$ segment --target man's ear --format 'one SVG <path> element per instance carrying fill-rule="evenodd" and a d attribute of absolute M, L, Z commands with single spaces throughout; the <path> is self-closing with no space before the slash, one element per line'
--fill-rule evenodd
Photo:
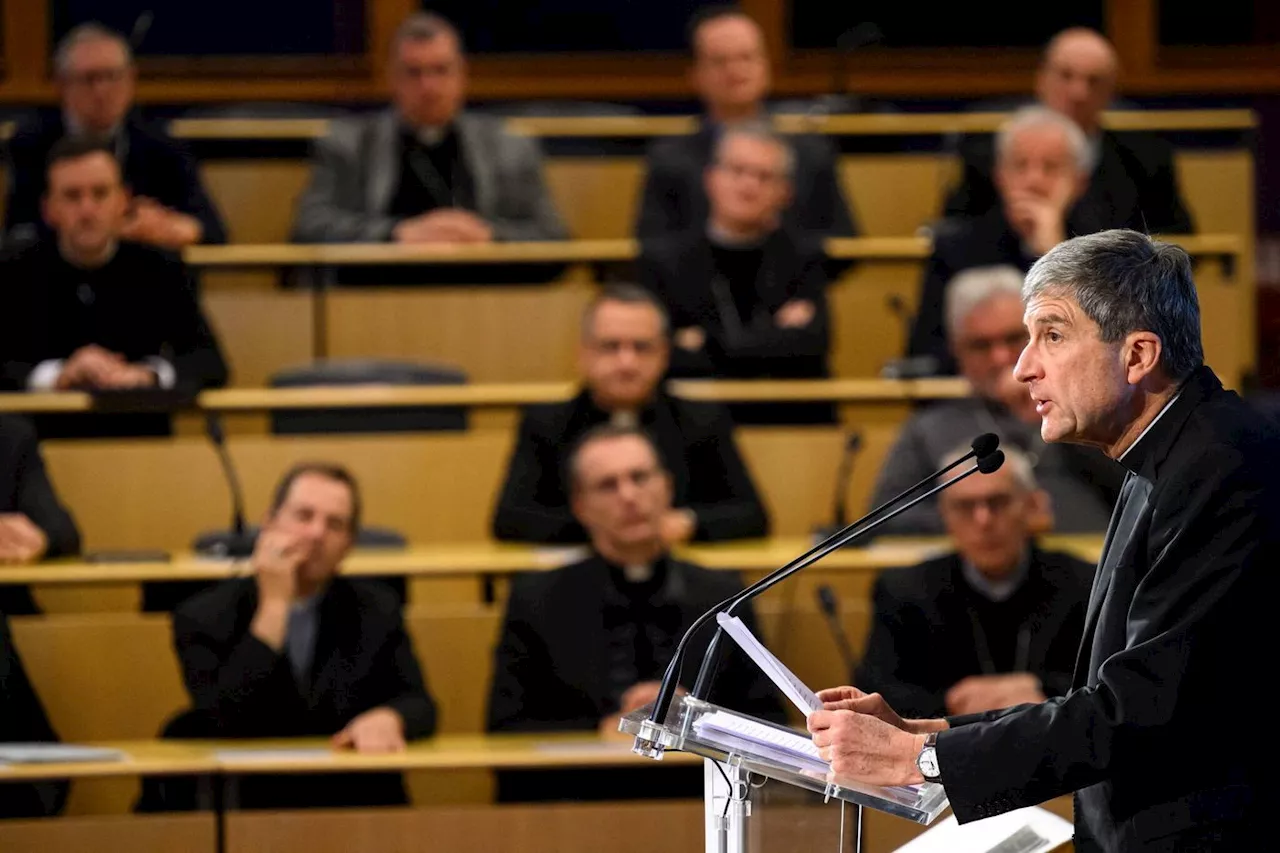
<path fill-rule="evenodd" d="M 1124 340 L 1123 355 L 1127 382 L 1131 385 L 1137 385 L 1158 369 L 1162 354 L 1162 343 L 1157 335 L 1148 331 L 1139 331 L 1128 334 Z"/>
<path fill-rule="evenodd" d="M 1043 489 L 1037 489 L 1028 494 L 1028 499 L 1030 507 L 1030 522 L 1029 527 L 1032 534 L 1039 534 L 1051 532 L 1054 526 L 1054 515 L 1051 495 Z"/>

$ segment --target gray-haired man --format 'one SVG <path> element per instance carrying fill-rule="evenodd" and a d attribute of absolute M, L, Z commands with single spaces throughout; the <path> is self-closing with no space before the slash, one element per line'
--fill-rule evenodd
<path fill-rule="evenodd" d="M 957 818 L 966 823 L 1075 791 L 1076 851 L 1255 851 L 1270 832 L 1277 783 L 1265 732 L 1265 713 L 1244 705 L 1277 646 L 1273 606 L 1280 594 L 1280 480 L 1280 432 L 1228 390 L 1203 362 L 1198 301 L 1186 252 L 1133 231 L 1109 231 L 1065 242 L 1042 258 L 1027 276 L 1024 295 L 1030 340 L 1015 369 L 1041 415 L 1043 438 L 1089 445 L 1121 463 L 1128 472 L 1098 564 L 1070 693 L 1039 704 L 946 719 L 904 720 L 880 698 L 847 686 L 821 692 L 826 708 L 808 717 L 815 741 L 838 778 L 893 785 L 933 781 L 943 784 Z"/>
<path fill-rule="evenodd" d="M 949 340 L 962 376 L 969 381 L 974 395 L 963 399 L 940 402 L 914 413 L 904 424 L 880 471 L 871 505 L 879 505 L 928 475 L 959 437 L 991 432 L 1027 453 L 1041 487 L 1049 495 L 1054 529 L 1060 532 L 1100 532 L 1104 530 L 1123 477 L 1123 468 L 1097 454 L 1071 445 L 1046 444 L 1039 435 L 1039 419 L 1024 387 L 1013 377 L 1013 368 L 1027 340 L 1021 297 L 1022 273 L 1011 266 L 973 268 L 957 275 L 946 287 L 945 313 Z M 945 532 L 936 501 L 929 500 L 892 520 L 883 527 L 884 533 L 930 535 Z M 1051 522 L 1046 515 L 1032 526 L 1043 531 Z"/>
<path fill-rule="evenodd" d="M 540 150 L 532 139 L 507 134 L 500 119 L 463 111 L 467 82 L 467 66 L 460 35 L 446 19 L 430 13 L 418 13 L 407 18 L 396 34 L 389 63 L 393 108 L 368 116 L 333 122 L 329 135 L 316 143 L 311 183 L 298 201 L 293 236 L 301 242 L 368 242 L 391 241 L 404 243 L 562 240 L 568 236 L 544 183 Z"/>

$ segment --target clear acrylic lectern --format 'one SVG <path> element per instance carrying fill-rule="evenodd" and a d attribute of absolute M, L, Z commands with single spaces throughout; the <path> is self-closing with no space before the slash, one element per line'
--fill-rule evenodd
<path fill-rule="evenodd" d="M 667 749 L 688 752 L 704 757 L 707 853 L 763 853 L 775 849 L 861 851 L 862 808 L 871 808 L 928 826 L 949 805 L 942 785 L 932 784 L 898 787 L 875 787 L 834 781 L 828 765 L 818 757 L 807 735 L 690 697 L 676 697 L 663 724 L 649 723 L 649 706 L 624 717 L 619 729 L 637 737 L 638 751 L 658 760 Z M 782 784 L 766 785 L 766 779 Z"/>

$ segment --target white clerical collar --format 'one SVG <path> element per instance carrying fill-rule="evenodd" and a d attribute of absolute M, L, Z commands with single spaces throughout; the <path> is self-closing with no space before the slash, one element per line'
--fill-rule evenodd
<path fill-rule="evenodd" d="M 965 580 L 975 591 L 992 602 L 1002 602 L 1008 600 L 1024 582 L 1029 574 L 1030 562 L 1029 550 L 1024 547 L 1015 569 L 1006 577 L 998 580 L 990 578 L 980 571 L 967 560 L 962 559 L 962 573 Z"/>
<path fill-rule="evenodd" d="M 610 424 L 615 427 L 622 428 L 633 429 L 639 426 L 639 418 L 637 412 L 633 410 L 621 409 L 613 411 L 610 415 Z"/>
<path fill-rule="evenodd" d="M 1184 385 L 1180 388 L 1162 408 L 1156 416 L 1143 430 L 1139 435 L 1117 459 L 1117 462 L 1122 462 L 1125 458 L 1143 439 L 1147 434 L 1165 414 L 1181 395 Z"/>
<path fill-rule="evenodd" d="M 652 563 L 633 563 L 622 566 L 624 578 L 631 583 L 641 583 L 646 582 L 652 579 L 654 572 Z"/>
<path fill-rule="evenodd" d="M 709 221 L 707 227 L 707 236 L 711 243 L 718 247 L 728 249 L 750 249 L 757 248 L 766 242 L 772 231 L 767 231 L 763 233 L 749 236 L 734 235 L 729 233 L 713 221 Z"/>

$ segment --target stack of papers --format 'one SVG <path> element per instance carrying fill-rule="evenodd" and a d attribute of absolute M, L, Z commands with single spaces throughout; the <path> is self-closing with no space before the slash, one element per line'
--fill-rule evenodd
<path fill-rule="evenodd" d="M 121 761 L 126 758 L 124 753 L 115 749 L 81 746 L 57 743 L 0 743 L 0 763 L 23 764 L 77 763 L 88 762 Z"/>
<path fill-rule="evenodd" d="M 897 853 L 1046 853 L 1068 842 L 1072 836 L 1072 824 L 1042 807 L 1028 807 L 960 826 L 953 815 L 899 849 Z"/>
<path fill-rule="evenodd" d="M 830 769 L 829 764 L 821 759 L 818 749 L 807 735 L 783 730 L 722 711 L 714 711 L 698 718 L 693 725 L 694 730 L 709 741 L 740 749 L 745 753 L 826 774 Z"/>

